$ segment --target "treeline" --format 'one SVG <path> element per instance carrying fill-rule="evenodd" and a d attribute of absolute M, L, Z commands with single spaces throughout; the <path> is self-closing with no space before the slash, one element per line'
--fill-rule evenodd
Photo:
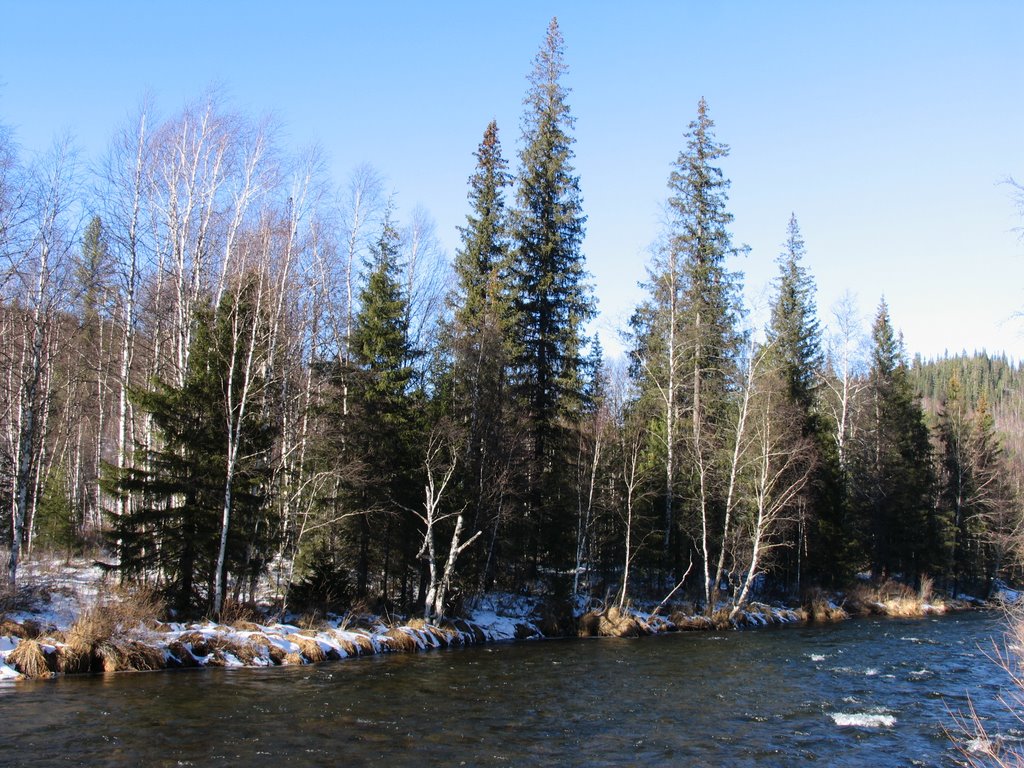
<path fill-rule="evenodd" d="M 862 571 L 914 580 L 927 575 L 948 588 L 983 590 L 1005 566 L 1003 541 L 1019 517 L 1014 486 L 989 413 L 975 396 L 947 386 L 934 430 L 927 425 L 909 362 L 883 300 L 866 336 L 850 300 L 837 307 L 831 332 L 821 325 L 798 222 L 791 217 L 775 283 L 771 320 L 763 334 L 747 326 L 739 274 L 728 265 L 746 250 L 732 241 L 722 145 L 703 99 L 669 175 L 668 221 L 648 266 L 646 296 L 623 333 L 627 359 L 605 361 L 599 340 L 585 331 L 596 310 L 581 249 L 586 221 L 574 159 L 563 40 L 553 20 L 530 73 L 516 166 L 510 171 L 495 123 L 488 124 L 476 153 L 460 247 L 448 266 L 422 210 L 405 225 L 372 169 L 358 168 L 337 201 L 315 155 L 288 157 L 268 127 L 204 100 L 163 121 L 147 108 L 115 135 L 103 164 L 85 185 L 66 147 L 26 166 L 9 134 L 0 134 L 0 249 L 2 253 L 0 501 L 10 513 L 8 582 L 15 585 L 19 558 L 36 546 L 102 546 L 124 579 L 153 584 L 179 613 L 220 613 L 226 601 L 250 600 L 267 577 L 290 606 L 338 610 L 369 601 L 443 615 L 464 596 L 491 589 L 584 593 L 617 601 L 680 590 L 709 608 L 726 599 L 739 607 L 757 591 L 797 592 L 811 584 L 841 584 Z M 82 208 L 91 212 L 81 235 L 74 224 Z"/>

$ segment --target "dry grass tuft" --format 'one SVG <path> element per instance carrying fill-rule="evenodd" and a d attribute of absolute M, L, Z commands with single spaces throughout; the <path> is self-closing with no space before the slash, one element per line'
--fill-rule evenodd
<path fill-rule="evenodd" d="M 303 656 L 298 653 L 287 653 L 282 662 L 283 665 L 301 665 L 305 663 Z"/>
<path fill-rule="evenodd" d="M 922 589 L 917 591 L 902 583 L 890 580 L 874 585 L 857 585 L 847 596 L 846 605 L 852 613 L 859 615 L 883 615 L 897 617 L 920 617 L 935 611 L 935 607 L 929 605 L 932 589 L 931 580 L 925 577 L 922 581 Z"/>
<path fill-rule="evenodd" d="M 178 639 L 170 643 L 168 647 L 169 651 L 177 661 L 176 665 L 174 660 L 168 660 L 170 664 L 183 668 L 190 668 L 197 667 L 198 663 L 190 652 L 186 645 Z"/>
<path fill-rule="evenodd" d="M 603 611 L 591 611 L 579 618 L 579 636 L 630 637 L 636 637 L 651 633 L 648 626 L 631 615 L 621 610 L 615 605 Z"/>
<path fill-rule="evenodd" d="M 24 625 L 6 617 L 0 618 L 0 636 L 6 636 L 15 637 L 21 639 L 25 639 L 29 637 L 29 632 Z"/>
<path fill-rule="evenodd" d="M 316 640 L 300 633 L 291 635 L 290 639 L 299 646 L 303 657 L 310 663 L 316 664 L 326 660 L 326 655 Z"/>
<path fill-rule="evenodd" d="M 723 608 L 715 611 L 710 618 L 711 625 L 713 629 L 718 630 L 735 629 L 735 624 L 730 618 L 730 610 Z"/>
<path fill-rule="evenodd" d="M 374 654 L 375 650 L 374 643 L 370 636 L 365 632 L 360 630 L 348 630 L 352 637 L 351 641 L 356 655 Z"/>
<path fill-rule="evenodd" d="M 21 641 L 15 649 L 8 654 L 6 662 L 26 677 L 31 678 L 49 677 L 56 669 L 56 658 L 52 658 L 46 654 L 38 641 L 31 639 Z"/>
<path fill-rule="evenodd" d="M 815 590 L 809 594 L 806 605 L 802 609 L 807 620 L 816 623 L 827 623 L 839 621 L 849 618 L 847 611 L 842 607 L 832 602 L 826 593 L 820 590 Z"/>
<path fill-rule="evenodd" d="M 266 649 L 267 654 L 274 665 L 282 665 L 287 654 L 281 647 L 273 643 L 265 636 L 254 636 L 250 638 L 250 642 L 260 642 Z"/>
<path fill-rule="evenodd" d="M 264 632 L 264 626 L 256 622 L 244 620 L 234 623 L 234 626 L 237 630 L 253 632 Z"/>
<path fill-rule="evenodd" d="M 65 674 L 86 673 L 91 671 L 92 665 L 92 647 L 85 647 L 71 643 L 58 647 L 56 665 L 57 671 Z"/>
<path fill-rule="evenodd" d="M 409 634 L 396 627 L 392 627 L 385 633 L 388 640 L 388 646 L 392 651 L 403 652 L 415 652 L 419 650 L 419 646 L 414 638 Z"/>
<path fill-rule="evenodd" d="M 77 648 L 88 648 L 95 657 L 104 657 L 98 651 L 100 646 L 111 641 L 119 642 L 140 628 L 152 625 L 152 620 L 162 613 L 163 605 L 154 590 L 145 589 L 128 590 L 119 589 L 97 600 L 96 604 L 82 613 L 65 635 L 67 643 Z M 102 667 L 107 668 L 108 664 L 105 660 Z"/>
<path fill-rule="evenodd" d="M 265 615 L 255 603 L 249 602 L 236 602 L 232 600 L 227 600 L 224 605 L 218 618 L 219 622 L 229 625 L 239 627 L 244 623 L 257 624 L 266 620 Z"/>

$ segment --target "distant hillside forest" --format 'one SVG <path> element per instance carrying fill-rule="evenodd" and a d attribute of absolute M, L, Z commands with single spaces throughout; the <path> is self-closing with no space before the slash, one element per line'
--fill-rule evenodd
<path fill-rule="evenodd" d="M 933 421 L 943 412 L 943 405 L 952 394 L 961 398 L 975 409 L 979 409 L 990 414 L 999 443 L 1009 461 L 1019 466 L 1024 460 L 1024 377 L 1019 363 L 1013 363 L 1004 355 L 993 357 L 985 353 L 962 354 L 925 362 L 918 358 L 913 361 L 911 372 L 915 388 L 922 399 L 923 408 Z"/>
<path fill-rule="evenodd" d="M 9 588 L 17 588 L 19 563 L 39 548 L 87 550 L 129 582 L 158 589 L 176 615 L 214 614 L 270 588 L 289 609 L 343 611 L 357 603 L 436 616 L 457 612 L 461 600 L 489 589 L 626 600 L 664 597 L 673 590 L 711 611 L 724 600 L 740 606 L 758 594 L 797 595 L 811 586 L 841 587 L 863 573 L 982 595 L 1012 567 L 1007 547 L 1021 520 L 1022 391 L 1020 367 L 982 355 L 911 364 L 884 299 L 866 328 L 849 298 L 820 318 L 797 217 L 779 223 L 781 249 L 767 328 L 749 328 L 733 258 L 747 250 L 733 242 L 721 143 L 703 99 L 669 168 L 665 230 L 652 248 L 642 300 L 621 333 L 626 357 L 609 361 L 588 329 L 597 312 L 582 253 L 586 221 L 574 159 L 562 37 L 553 21 L 530 73 L 514 166 L 506 159 L 495 122 L 484 129 L 467 189 L 466 220 L 451 264 L 440 251 L 428 214 L 416 209 L 404 221 L 372 168 L 359 167 L 335 195 L 316 155 L 290 156 L 258 122 L 205 98 L 164 120 L 143 109 L 112 135 L 109 152 L 85 174 L 63 144 L 46 157 L 24 162 L 10 132 L 0 131 L 0 477 Z"/>

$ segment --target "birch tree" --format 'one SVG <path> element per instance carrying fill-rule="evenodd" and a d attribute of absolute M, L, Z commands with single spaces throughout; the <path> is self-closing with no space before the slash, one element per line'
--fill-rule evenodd
<path fill-rule="evenodd" d="M 10 414 L 15 418 L 11 518 L 11 548 L 7 568 L 8 583 L 12 590 L 16 587 L 19 560 L 26 533 L 26 518 L 37 494 L 32 494 L 38 483 L 45 427 L 52 396 L 51 341 L 58 315 L 71 292 L 68 284 L 75 237 L 75 224 L 72 211 L 77 182 L 75 160 L 69 140 L 56 142 L 50 153 L 31 167 L 26 177 L 28 210 L 22 224 L 26 227 L 20 247 L 8 245 L 5 264 L 9 289 L 20 303 L 17 343 L 19 362 L 12 381 L 16 403 Z"/>

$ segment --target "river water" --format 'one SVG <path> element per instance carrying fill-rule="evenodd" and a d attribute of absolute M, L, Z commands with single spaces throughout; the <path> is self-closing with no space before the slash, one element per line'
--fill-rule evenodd
<path fill-rule="evenodd" d="M 682 633 L 634 640 L 602 639 L 535 642 L 348 660 L 304 667 L 125 674 L 18 683 L 0 688 L 0 765 L 176 766 L 267 765 L 342 765 L 791 766 L 794 762 L 833 766 L 956 765 L 957 754 L 944 730 L 954 724 L 950 712 L 965 709 L 968 694 L 995 730 L 1012 736 L 1020 726 L 995 701 L 1008 679 L 985 655 L 1002 631 L 998 615 L 974 613 L 924 620 L 862 619 L 825 627 L 794 627 L 723 633 Z"/>

